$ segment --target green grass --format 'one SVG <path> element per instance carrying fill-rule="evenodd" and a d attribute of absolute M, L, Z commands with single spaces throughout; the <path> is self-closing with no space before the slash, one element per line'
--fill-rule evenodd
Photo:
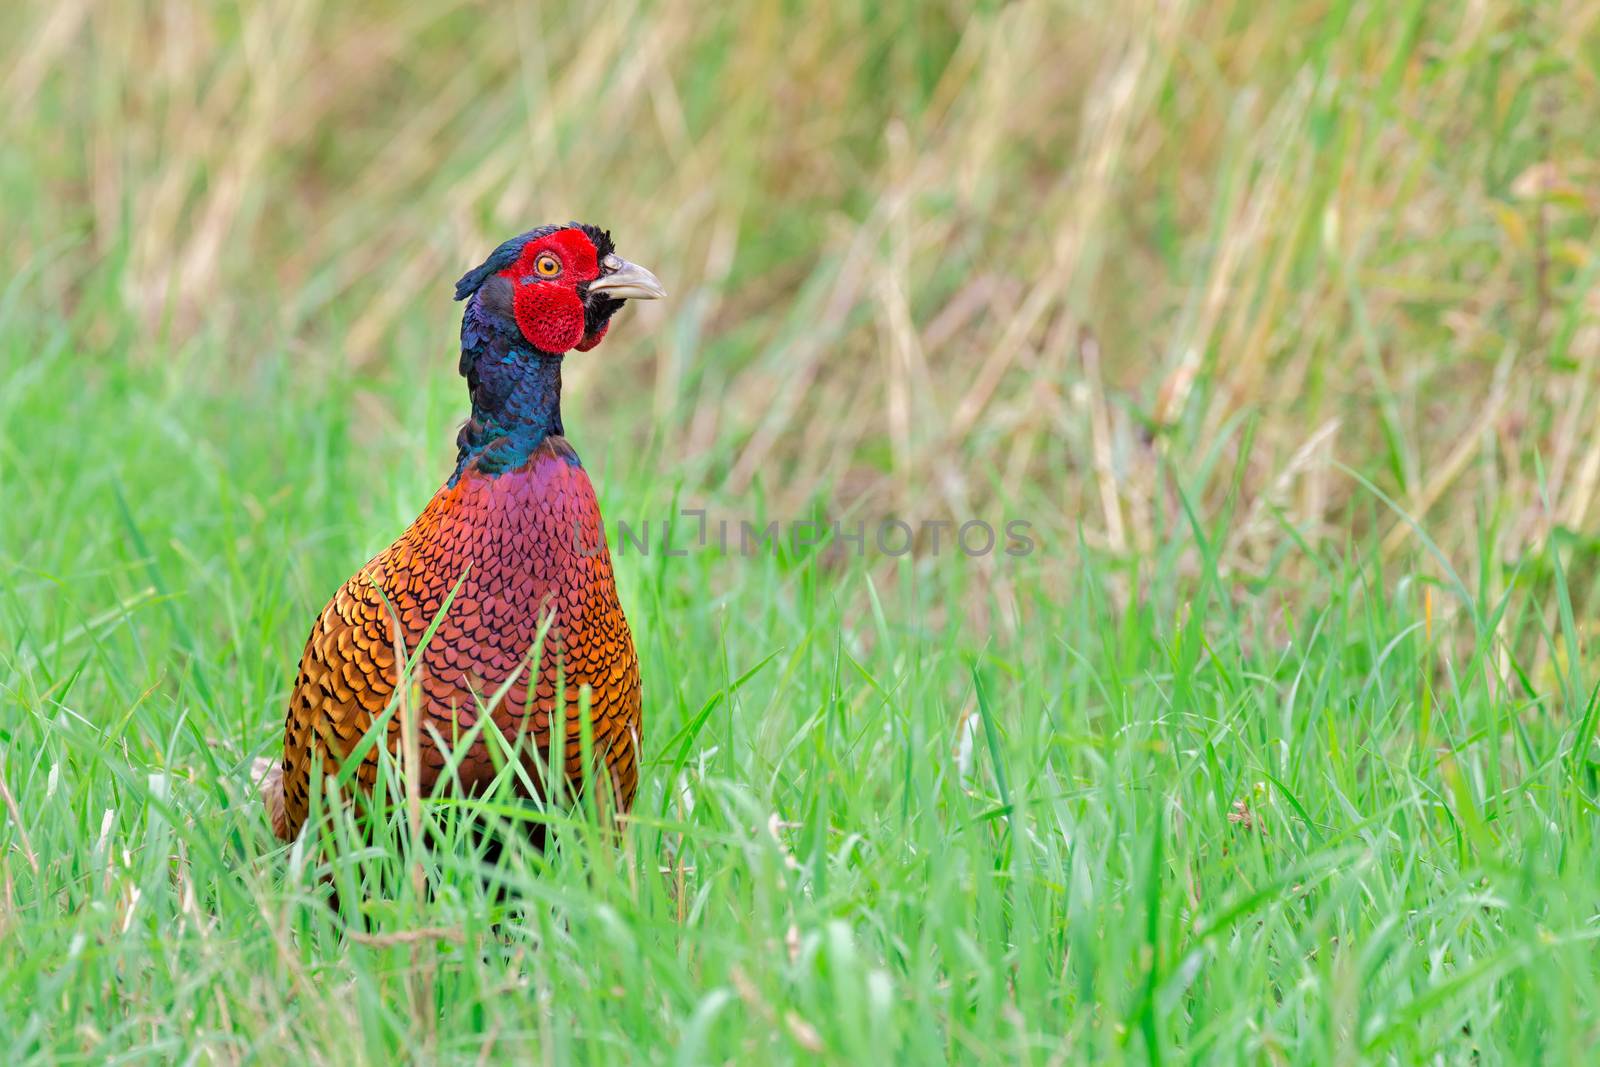
<path fill-rule="evenodd" d="M 275 847 L 247 779 L 250 760 L 278 743 L 284 687 L 308 618 L 344 572 L 386 538 L 446 464 L 449 422 L 431 414 L 391 436 L 430 442 L 436 462 L 412 472 L 395 440 L 359 441 L 341 387 L 248 390 L 255 399 L 188 404 L 196 365 L 110 366 L 85 391 L 58 335 L 33 342 L 8 377 L 7 444 L 63 460 L 8 468 L 5 543 L 23 546 L 0 604 L 6 636 L 5 780 L 22 816 L 5 827 L 4 1038 L 13 1056 L 262 1059 L 472 1058 L 486 1041 L 511 1058 L 787 1059 L 819 1048 L 840 1061 L 1141 1056 L 1305 1062 L 1479 1054 L 1511 1062 L 1581 1057 L 1594 1028 L 1595 775 L 1582 676 L 1538 699 L 1477 653 L 1452 654 L 1430 639 L 1425 604 L 1517 636 L 1538 623 L 1530 604 L 1454 603 L 1450 586 L 1393 579 L 1354 557 L 1320 556 L 1316 602 L 1294 607 L 1182 569 L 1218 520 L 1162 531 L 1158 553 L 1135 563 L 1067 559 L 1069 546 L 1045 537 L 1035 555 L 998 564 L 1016 596 L 1007 604 L 982 591 L 975 561 L 946 554 L 880 566 L 825 554 L 622 556 L 619 577 L 648 680 L 647 769 L 636 821 L 619 849 L 574 824 L 550 857 L 518 853 L 487 883 L 464 846 L 418 856 L 403 818 L 332 861 Z M 602 494 L 612 520 L 666 511 L 672 490 L 613 465 Z M 444 369 L 398 404 L 443 412 L 459 386 Z M 342 912 L 322 905 L 319 879 L 330 870 L 345 892 Z M 408 869 L 420 857 L 429 890 L 419 893 Z M 951 605 L 989 612 L 983 627 Z M 581 444 L 583 400 L 569 416 Z"/>
<path fill-rule="evenodd" d="M 140 8 L 92 1 L 35 5 L 1 32 L 0 203 L 0 1045 L 11 1062 L 775 1061 L 1582 1062 L 1600 1035 L 1600 759 L 1596 669 L 1600 373 L 1594 5 L 1173 4 L 763 5 L 738 12 L 695 0 L 550 10 L 287 1 Z M 328 849 L 275 843 L 249 781 L 252 759 L 273 753 L 304 633 L 331 590 L 410 521 L 447 472 L 465 393 L 454 372 L 452 280 L 509 232 L 572 215 L 612 226 L 621 252 L 657 270 L 673 298 L 626 311 L 602 348 L 571 360 L 565 418 L 611 523 L 652 524 L 653 551 L 616 560 L 646 682 L 645 765 L 636 816 L 619 843 L 565 815 L 548 855 L 514 847 L 487 872 L 468 829 L 515 814 L 498 801 L 427 806 L 438 847 L 424 850 L 400 805 L 362 842 L 343 825 Z M 660 523 L 683 506 L 738 520 L 1028 519 L 1038 545 L 1030 556 L 856 555 L 848 545 L 757 554 L 660 552 Z"/>

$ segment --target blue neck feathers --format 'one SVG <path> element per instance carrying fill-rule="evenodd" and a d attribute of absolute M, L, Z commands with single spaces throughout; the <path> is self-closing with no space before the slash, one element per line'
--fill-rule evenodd
<path fill-rule="evenodd" d="M 475 299 L 469 301 L 462 325 L 461 373 L 467 378 L 472 406 L 471 417 L 458 434 L 458 457 L 452 485 L 469 465 L 491 476 L 522 466 L 547 437 L 563 435 L 560 407 L 562 357 L 531 348 L 513 323 L 502 324 Z"/>

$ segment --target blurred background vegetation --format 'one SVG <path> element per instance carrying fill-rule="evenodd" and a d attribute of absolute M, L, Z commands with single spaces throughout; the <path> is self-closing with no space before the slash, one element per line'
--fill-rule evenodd
<path fill-rule="evenodd" d="M 28 0 L 0 19 L 0 654 L 7 713 L 1 721 L 3 1002 L 15 1048 L 88 1053 L 213 1028 L 220 1059 L 331 1048 L 360 1027 L 374 1060 L 434 1033 L 403 948 L 348 952 L 303 868 L 273 851 L 243 769 L 272 748 L 304 627 L 332 588 L 413 518 L 447 472 L 466 393 L 456 374 L 455 278 L 507 235 L 550 221 L 593 221 L 663 279 L 671 298 L 627 309 L 601 348 L 567 361 L 565 419 L 614 523 L 664 519 L 682 504 L 737 518 L 1030 520 L 1041 548 L 1031 559 L 707 560 L 619 559 L 619 582 L 644 662 L 649 720 L 640 863 L 676 877 L 666 890 L 596 850 L 528 882 L 546 915 L 537 981 L 572 1013 L 556 1049 L 648 1048 L 663 1018 L 725 1055 L 827 1048 L 842 1061 L 1033 1048 L 1024 1018 L 1058 1020 L 1099 1050 L 1252 1037 L 1263 1059 L 1465 1048 L 1502 1022 L 1505 1058 L 1592 1047 L 1593 706 L 1576 656 L 1595 616 L 1599 458 L 1600 1 L 726 2 L 623 0 L 602 3 Z M 527 971 L 464 880 L 395 905 L 396 926 L 465 923 L 474 938 L 440 1003 L 521 1034 Z M 719 1045 L 701 989 L 720 981 L 756 1020 Z M 295 1014 L 316 988 L 339 1009 Z M 997 711 L 976 714 L 985 670 Z"/>
<path fill-rule="evenodd" d="M 205 338 L 223 358 L 181 362 L 192 389 L 211 394 L 259 380 L 262 353 L 293 352 L 293 364 L 269 388 L 349 393 L 361 434 L 382 434 L 405 414 L 395 392 L 450 374 L 456 317 L 448 284 L 508 232 L 572 216 L 611 227 L 623 251 L 658 270 L 674 298 L 638 310 L 598 356 L 571 361 L 572 424 L 590 452 L 652 465 L 690 490 L 740 500 L 756 484 L 792 509 L 817 496 L 910 516 L 978 513 L 995 500 L 1114 553 L 1147 553 L 1159 531 L 1181 522 L 1180 494 L 1233 513 L 1221 559 L 1241 576 L 1263 576 L 1292 537 L 1316 547 L 1380 525 L 1386 550 L 1401 548 L 1409 529 L 1339 468 L 1355 468 L 1419 519 L 1446 551 L 1515 560 L 1557 526 L 1588 529 L 1600 483 L 1594 229 L 1600 201 L 1600 134 L 1594 121 L 1598 4 L 1138 3 L 868 3 L 719 5 L 683 0 L 589 6 L 432 2 L 381 17 L 381 4 L 299 1 L 125 3 L 61 0 L 6 20 L 0 249 L 12 305 L 68 319 L 79 342 L 68 355 L 91 381 L 111 358 L 160 367 Z M 418 462 L 448 449 L 435 435 Z"/>

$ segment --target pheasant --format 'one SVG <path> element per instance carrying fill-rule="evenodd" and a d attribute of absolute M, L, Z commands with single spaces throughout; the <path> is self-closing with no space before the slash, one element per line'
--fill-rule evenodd
<path fill-rule="evenodd" d="M 405 656 L 413 658 L 421 752 L 413 770 L 425 794 L 458 784 L 470 794 L 495 777 L 493 728 L 519 749 L 534 781 L 546 774 L 551 746 L 559 741 L 564 773 L 573 784 L 582 780 L 580 693 L 588 687 L 595 769 L 603 768 L 615 806 L 628 811 L 637 788 L 642 689 L 636 653 L 619 601 L 594 489 L 564 431 L 559 405 L 564 354 L 594 349 L 627 299 L 659 299 L 664 291 L 652 273 L 617 256 L 608 231 L 576 223 L 535 229 L 506 241 L 456 284 L 455 298 L 464 301 L 459 370 L 468 382 L 472 415 L 458 434 L 456 468 L 411 526 L 340 588 L 313 625 L 288 703 L 282 759 L 261 786 L 274 832 L 292 841 L 307 821 L 313 774 L 334 775 L 394 697 Z M 355 769 L 355 783 L 369 793 L 377 778 L 378 752 L 373 744 Z M 383 740 L 392 753 L 401 751 L 401 715 L 389 717 Z M 485 713 L 492 717 L 468 747 L 463 739 Z M 449 773 L 440 740 L 459 763 Z"/>

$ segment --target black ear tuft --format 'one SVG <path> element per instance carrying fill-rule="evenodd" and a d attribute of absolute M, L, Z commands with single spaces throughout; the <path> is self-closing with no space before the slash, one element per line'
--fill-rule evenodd
<path fill-rule="evenodd" d="M 528 231 L 500 244 L 481 265 L 461 277 L 456 284 L 455 299 L 459 301 L 467 298 L 477 291 L 489 277 L 514 263 L 520 256 L 523 248 L 528 242 L 557 231 L 559 227 L 547 226 Z"/>
<path fill-rule="evenodd" d="M 573 222 L 571 226 L 580 230 L 588 237 L 596 249 L 598 259 L 603 261 L 605 257 L 613 253 L 615 249 L 611 236 L 608 231 L 592 225 Z"/>

